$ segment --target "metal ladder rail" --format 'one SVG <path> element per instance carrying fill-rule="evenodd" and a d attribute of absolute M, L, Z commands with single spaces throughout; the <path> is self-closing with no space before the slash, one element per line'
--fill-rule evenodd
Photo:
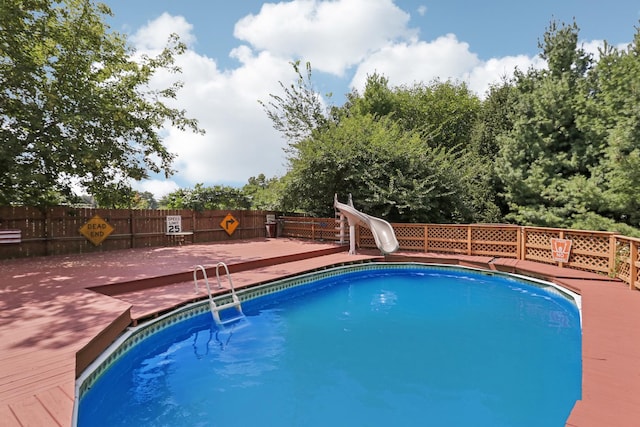
<path fill-rule="evenodd" d="M 229 323 L 244 317 L 240 301 L 235 291 L 229 270 L 226 264 L 220 261 L 216 266 L 216 274 L 218 285 L 218 289 L 222 289 L 219 271 L 220 267 L 224 267 L 226 272 L 227 278 L 230 285 L 232 301 L 228 303 L 220 305 L 216 304 L 213 298 L 206 270 L 202 265 L 196 265 L 193 272 L 195 291 L 197 294 L 198 290 L 198 283 L 197 274 L 199 270 L 201 271 L 204 279 L 209 301 L 209 306 L 213 317 L 217 324 L 222 325 Z M 225 309 L 235 307 L 239 313 L 239 315 L 225 321 L 221 320 L 219 312 Z"/>
<path fill-rule="evenodd" d="M 222 324 L 229 323 L 244 317 L 244 314 L 242 310 L 241 303 L 236 293 L 228 267 L 224 262 L 218 262 L 216 266 L 216 276 L 219 288 L 222 288 L 219 271 L 220 267 L 224 267 L 227 279 L 230 285 L 232 301 L 228 303 L 219 306 L 215 304 L 215 301 L 211 300 L 211 307 L 213 316 L 218 324 Z M 239 313 L 238 316 L 227 320 L 223 322 L 220 318 L 219 312 L 228 308 L 236 308 Z"/>
<path fill-rule="evenodd" d="M 210 309 L 211 309 L 214 320 L 217 320 L 215 315 L 213 309 L 216 305 L 213 299 L 211 290 L 207 275 L 206 270 L 202 265 L 195 265 L 193 275 L 194 280 L 195 292 L 198 293 L 198 283 L 197 274 L 198 270 L 202 271 L 203 279 L 204 279 L 207 292 L 208 296 Z M 219 316 L 218 319 L 219 321 Z"/>

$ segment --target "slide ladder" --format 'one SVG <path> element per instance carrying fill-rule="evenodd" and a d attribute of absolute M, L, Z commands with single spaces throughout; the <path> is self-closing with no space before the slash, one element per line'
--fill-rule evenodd
<path fill-rule="evenodd" d="M 195 266 L 193 275 L 194 281 L 195 291 L 198 292 L 197 273 L 200 270 L 203 276 L 208 295 L 210 309 L 215 322 L 217 324 L 222 326 L 226 324 L 232 323 L 245 317 L 242 311 L 241 302 L 235 291 L 230 273 L 226 264 L 220 261 L 216 266 L 216 276 L 218 285 L 218 289 L 222 289 L 222 286 L 220 278 L 220 267 L 224 267 L 225 273 L 231 289 L 231 302 L 220 305 L 217 305 L 213 297 L 205 268 L 201 265 Z M 237 315 L 229 318 L 222 319 L 219 312 L 233 308 L 237 311 Z"/>

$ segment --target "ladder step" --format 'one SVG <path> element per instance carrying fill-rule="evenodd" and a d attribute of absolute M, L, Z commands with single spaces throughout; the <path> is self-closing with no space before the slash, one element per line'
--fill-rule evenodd
<path fill-rule="evenodd" d="M 241 302 L 236 294 L 228 267 L 225 263 L 219 262 L 216 266 L 216 276 L 218 284 L 218 288 L 222 290 L 222 285 L 220 279 L 219 268 L 224 266 L 231 293 L 231 302 L 217 306 L 213 298 L 207 276 L 206 269 L 200 265 L 194 267 L 194 281 L 196 293 L 198 291 L 197 282 L 197 271 L 201 269 L 207 290 L 209 301 L 209 308 L 216 323 L 222 325 L 234 322 L 245 317 L 241 306 Z M 228 319 L 221 320 L 220 311 L 236 307 L 238 313 L 236 316 Z"/>
<path fill-rule="evenodd" d="M 247 318 L 243 315 L 239 315 L 226 319 L 220 319 L 219 325 L 224 325 L 240 321 Z"/>
<path fill-rule="evenodd" d="M 236 307 L 240 307 L 241 304 L 240 301 L 232 301 L 232 302 L 221 305 L 216 305 L 214 309 L 214 310 L 219 312 L 220 311 L 229 308 Z"/>

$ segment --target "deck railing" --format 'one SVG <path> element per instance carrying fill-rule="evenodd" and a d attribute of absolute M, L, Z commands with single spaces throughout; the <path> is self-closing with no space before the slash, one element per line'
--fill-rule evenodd
<path fill-rule="evenodd" d="M 640 239 L 626 237 L 610 232 L 605 232 L 509 225 L 470 224 L 466 225 L 450 224 L 408 224 L 394 223 L 393 226 L 401 251 L 411 251 L 458 255 L 484 256 L 541 262 L 561 267 L 583 270 L 618 278 L 629 285 L 630 289 L 640 289 L 640 281 L 638 274 L 640 267 Z M 342 228 L 344 234 L 340 235 L 341 223 L 339 219 L 333 218 L 283 217 L 279 220 L 282 225 L 282 236 L 349 243 L 349 227 L 343 223 Z M 552 252 L 551 239 L 565 239 L 571 241 L 570 256 L 566 262 L 555 261 Z M 363 248 L 376 248 L 372 232 L 367 227 L 357 226 L 356 231 L 356 246 Z"/>

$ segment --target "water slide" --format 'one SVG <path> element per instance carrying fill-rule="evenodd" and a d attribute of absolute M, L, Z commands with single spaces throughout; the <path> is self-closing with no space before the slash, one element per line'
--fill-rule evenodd
<path fill-rule="evenodd" d="M 345 204 L 338 202 L 337 193 L 334 199 L 334 206 L 342 214 L 347 217 L 350 227 L 354 227 L 357 225 L 363 225 L 370 229 L 373 235 L 376 245 L 383 254 L 389 254 L 395 252 L 400 248 L 392 226 L 386 221 L 382 219 L 370 216 L 355 209 L 352 202 L 351 197 L 349 197 L 349 204 Z M 351 231 L 351 244 L 350 253 L 355 253 L 355 238 L 353 228 Z"/>

